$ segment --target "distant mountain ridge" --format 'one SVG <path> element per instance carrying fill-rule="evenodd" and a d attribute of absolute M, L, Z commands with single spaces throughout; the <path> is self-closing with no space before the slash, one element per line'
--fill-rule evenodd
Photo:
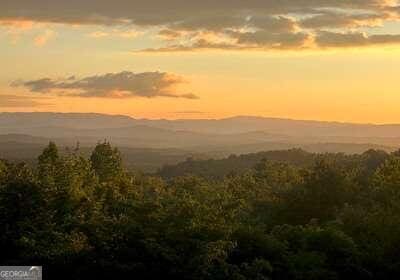
<path fill-rule="evenodd" d="M 231 154 L 244 154 L 298 148 L 315 153 L 338 152 L 350 154 L 363 152 L 370 149 L 379 149 L 391 152 L 399 147 L 400 139 L 400 125 L 395 124 L 387 125 L 361 124 L 297 120 L 242 116 L 223 119 L 173 120 L 159 120 L 137 119 L 128 116 L 91 113 L 0 113 L 0 157 L 15 161 L 25 161 L 33 164 L 45 145 L 50 141 L 56 142 L 63 150 L 67 147 L 75 147 L 78 141 L 83 152 L 87 155 L 96 143 L 106 140 L 121 149 L 129 166 L 147 171 L 154 171 L 166 164 L 175 164 L 184 160 L 188 157 L 194 157 L 198 159 L 225 158 Z"/>
<path fill-rule="evenodd" d="M 369 137 L 373 136 L 378 137 L 400 137 L 400 124 L 386 124 L 382 125 L 370 124 L 361 124 L 338 122 L 334 122 L 307 120 L 295 120 L 291 119 L 242 116 L 220 119 L 181 119 L 173 120 L 159 119 L 155 120 L 149 119 L 136 119 L 128 116 L 120 115 L 110 115 L 95 113 L 55 113 L 33 112 L 31 113 L 0 113 L 0 129 L 25 128 L 57 126 L 76 129 L 117 128 L 136 126 L 146 126 L 176 131 L 182 130 L 200 133 L 219 134 L 234 134 L 261 131 L 272 133 L 290 135 L 348 136 Z"/>
<path fill-rule="evenodd" d="M 221 119 L 190 119 L 164 120 L 136 119 L 128 116 L 118 115 L 109 115 L 94 113 L 57 113 L 34 112 L 30 113 L 0 113 L 0 140 L 8 135 L 26 135 L 19 140 L 26 143 L 27 136 L 32 136 L 65 144 L 72 145 L 78 141 L 84 145 L 89 146 L 106 139 L 118 146 L 134 148 L 179 149 L 203 153 L 216 153 L 221 154 L 255 152 L 263 150 L 294 148 L 298 147 L 309 149 L 313 151 L 323 150 L 342 152 L 359 152 L 369 148 L 380 148 L 388 150 L 398 148 L 400 141 L 400 124 L 381 125 L 315 121 L 243 116 Z M 39 143 L 33 140 L 29 143 Z"/>
<path fill-rule="evenodd" d="M 23 113 L 25 112 L 11 113 L 3 112 L 5 113 L 0 113 L 0 128 L 19 126 L 25 127 L 50 126 L 61 126 L 78 129 L 91 128 L 118 127 L 131 126 L 134 119 L 128 116 L 118 115 L 110 115 L 94 113 L 57 113 L 37 112 Z"/>

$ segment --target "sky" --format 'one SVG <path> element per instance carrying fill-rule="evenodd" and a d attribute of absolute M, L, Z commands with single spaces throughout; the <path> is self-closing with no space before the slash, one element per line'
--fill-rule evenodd
<path fill-rule="evenodd" d="M 36 111 L 67 112 L 92 112 L 127 115 L 138 118 L 220 118 L 243 115 L 365 123 L 400 123 L 398 108 L 400 101 L 399 83 L 400 55 L 400 2 L 393 0 L 221 0 L 217 1 L 171 0 L 112 0 L 1 0 L 0 5 L 0 112 Z"/>

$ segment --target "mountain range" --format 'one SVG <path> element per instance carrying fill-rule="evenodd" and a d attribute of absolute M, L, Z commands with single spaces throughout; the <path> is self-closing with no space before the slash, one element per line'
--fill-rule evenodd
<path fill-rule="evenodd" d="M 188 156 L 207 157 L 222 157 L 232 154 L 241 154 L 262 151 L 295 148 L 301 148 L 313 152 L 332 152 L 359 153 L 372 148 L 390 151 L 398 148 L 400 141 L 400 124 L 389 124 L 385 125 L 330 122 L 242 116 L 222 119 L 168 120 L 163 119 L 159 120 L 139 119 L 121 115 L 110 115 L 90 113 L 0 113 L 0 157 L 8 158 L 27 159 L 39 153 L 40 149 L 50 141 L 54 141 L 61 146 L 75 146 L 78 141 L 83 148 L 91 147 L 100 141 L 106 140 L 123 149 L 142 153 L 141 158 L 145 158 L 144 150 L 160 156 L 160 160 L 155 159 L 154 167 L 180 160 Z M 161 159 L 165 154 L 174 155 L 174 160 Z"/>

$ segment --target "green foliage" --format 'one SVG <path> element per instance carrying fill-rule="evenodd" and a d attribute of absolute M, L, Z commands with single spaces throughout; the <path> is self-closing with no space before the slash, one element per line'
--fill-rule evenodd
<path fill-rule="evenodd" d="M 2 182 L 6 179 L 7 173 L 7 168 L 6 163 L 0 160 L 0 184 L 2 184 Z"/>
<path fill-rule="evenodd" d="M 316 165 L 304 175 L 303 183 L 294 188 L 289 189 L 284 195 L 283 193 L 285 203 L 282 205 L 281 214 L 284 222 L 295 224 L 305 224 L 314 219 L 324 222 L 334 219 L 337 212 L 351 197 L 352 187 L 351 181 L 347 174 L 338 167 L 337 163 L 322 160 L 316 162 Z"/>
<path fill-rule="evenodd" d="M 400 157 L 392 156 L 387 160 L 378 168 L 373 177 L 372 180 L 373 185 L 376 189 L 384 191 L 390 193 L 388 194 L 396 195 L 400 194 Z"/>
<path fill-rule="evenodd" d="M 48 146 L 43 150 L 42 154 L 38 157 L 39 165 L 53 165 L 57 162 L 59 158 L 58 149 L 55 143 L 54 142 L 50 142 Z"/>
<path fill-rule="evenodd" d="M 39 263 L 45 265 L 49 278 L 66 279 L 113 279 L 130 277 L 140 279 L 183 279 L 187 280 L 220 279 L 392 279 L 400 273 L 400 188 L 400 161 L 396 154 L 390 155 L 377 151 L 370 151 L 358 156 L 347 156 L 340 154 L 313 155 L 296 150 L 284 153 L 291 162 L 263 159 L 239 172 L 226 172 L 230 167 L 220 164 L 223 176 L 169 176 L 169 180 L 138 173 L 129 173 L 124 169 L 119 151 L 106 142 L 97 145 L 88 160 L 77 151 L 60 155 L 55 144 L 51 142 L 39 157 L 37 168 L 33 169 L 23 164 L 15 165 L 0 161 L 0 245 L 1 250 L 0 263 L 13 264 Z M 241 162 L 236 157 L 229 157 L 228 162 Z M 217 164 L 212 161 L 206 175 Z M 312 157 L 314 164 L 307 162 Z"/>
<path fill-rule="evenodd" d="M 233 174 L 242 174 L 251 169 L 262 160 L 268 160 L 268 162 L 285 163 L 303 167 L 312 165 L 317 155 L 306 152 L 300 149 L 290 149 L 292 150 L 278 151 L 271 151 L 235 156 L 237 155 L 232 155 L 227 158 L 221 159 L 196 160 L 192 158 L 188 158 L 187 160 L 176 165 L 166 165 L 157 173 L 162 177 L 167 179 L 190 174 L 212 179 L 222 179 L 226 176 Z"/>
<path fill-rule="evenodd" d="M 101 182 L 111 181 L 119 176 L 122 172 L 122 161 L 121 156 L 117 148 L 112 148 L 109 142 L 105 142 L 97 145 L 91 155 L 90 159 L 92 166 L 95 171 Z"/>

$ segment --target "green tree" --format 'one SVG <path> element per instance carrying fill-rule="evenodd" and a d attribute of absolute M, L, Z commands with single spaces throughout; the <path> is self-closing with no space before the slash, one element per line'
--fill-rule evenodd
<path fill-rule="evenodd" d="M 50 142 L 47 147 L 46 147 L 38 158 L 38 172 L 39 176 L 46 187 L 50 188 L 54 188 L 54 182 L 56 174 L 59 169 L 59 165 L 58 167 L 60 157 L 58 152 L 58 148 L 54 142 Z"/>
<path fill-rule="evenodd" d="M 316 161 L 316 164 L 313 169 L 304 176 L 304 183 L 294 188 L 283 194 L 281 214 L 286 222 L 297 224 L 305 224 L 314 219 L 324 222 L 335 218 L 336 214 L 350 197 L 352 189 L 352 183 L 345 171 L 341 169 L 336 162 L 332 162 L 325 160 Z"/>
<path fill-rule="evenodd" d="M 400 157 L 392 156 L 382 164 L 377 170 L 374 175 L 372 179 L 372 184 L 375 189 L 380 193 L 389 197 L 390 198 L 396 195 L 397 199 L 400 194 Z"/>
<path fill-rule="evenodd" d="M 112 148 L 109 142 L 98 143 L 91 155 L 90 159 L 92 166 L 95 171 L 101 182 L 107 182 L 112 181 L 119 177 L 123 172 L 122 161 L 120 151 L 116 148 Z"/>
<path fill-rule="evenodd" d="M 43 150 L 42 154 L 38 157 L 39 167 L 49 165 L 55 165 L 59 159 L 59 156 L 58 149 L 55 143 L 53 142 L 49 142 L 48 146 Z"/>
<path fill-rule="evenodd" d="M 7 177 L 0 186 L 0 245 L 3 253 L 0 257 L 3 263 L 13 260 L 15 261 L 24 257 L 23 243 L 25 236 L 30 234 L 36 229 L 38 224 L 42 223 L 41 215 L 44 205 L 40 187 L 32 171 L 24 164 L 9 165 Z"/>

